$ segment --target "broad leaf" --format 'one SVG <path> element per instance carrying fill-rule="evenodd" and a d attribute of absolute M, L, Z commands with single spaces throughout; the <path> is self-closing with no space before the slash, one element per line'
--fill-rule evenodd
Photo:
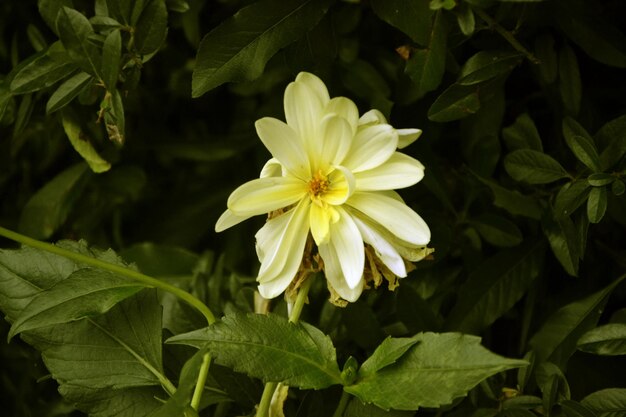
<path fill-rule="evenodd" d="M 428 111 L 428 117 L 431 121 L 440 122 L 446 122 L 461 119 L 477 112 L 480 108 L 479 91 L 477 86 L 463 86 L 456 84 L 452 84 L 449 88 L 444 91 L 432 104 Z"/>
<path fill-rule="evenodd" d="M 542 141 L 534 122 L 526 112 L 518 116 L 513 124 L 507 127 L 502 130 L 502 135 L 505 142 L 510 151 L 513 151 L 519 149 L 531 149 L 536 151 L 543 152 Z"/>
<path fill-rule="evenodd" d="M 522 61 L 522 57 L 518 52 L 502 51 L 480 51 L 467 60 L 461 69 L 457 83 L 461 85 L 471 85 L 483 82 L 508 73 Z"/>
<path fill-rule="evenodd" d="M 394 338 L 388 337 L 378 346 L 374 352 L 363 364 L 359 370 L 359 376 L 364 377 L 377 372 L 383 368 L 397 362 L 408 350 L 418 342 L 417 337 L 407 338 Z"/>
<path fill-rule="evenodd" d="M 161 399 L 166 395 L 161 387 L 155 386 L 134 387 L 115 389 L 91 389 L 90 387 L 82 386 L 77 387 L 66 384 L 60 387 L 59 391 L 66 401 L 71 403 L 91 417 L 147 417 L 153 411 L 162 405 Z"/>
<path fill-rule="evenodd" d="M 579 261 L 583 256 L 581 241 L 577 234 L 577 230 L 573 222 L 569 216 L 553 216 L 547 213 L 542 220 L 543 231 L 549 242 L 552 250 L 554 254 L 565 270 L 569 275 L 578 276 Z"/>
<path fill-rule="evenodd" d="M 365 404 L 357 398 L 351 397 L 350 401 L 341 417 L 410 417 L 414 415 L 412 412 L 393 410 L 386 411 L 374 405 Z"/>
<path fill-rule="evenodd" d="M 596 146 L 593 140 L 583 127 L 570 117 L 566 117 L 563 121 L 563 134 L 567 144 L 578 160 L 594 172 L 597 172 L 601 170 L 600 160 Z"/>
<path fill-rule="evenodd" d="M 561 99 L 568 114 L 575 116 L 579 114 L 581 101 L 581 80 L 578 62 L 573 50 L 566 44 L 561 50 L 559 56 L 559 88 L 561 95 Z"/>
<path fill-rule="evenodd" d="M 405 71 L 416 85 L 418 91 L 417 96 L 420 97 L 427 93 L 436 89 L 440 84 L 444 75 L 446 52 L 446 40 L 447 34 L 444 22 L 444 18 L 441 12 L 437 12 L 433 22 L 428 43 L 425 48 L 415 50 L 410 57 L 406 64 Z"/>
<path fill-rule="evenodd" d="M 279 316 L 273 315 L 242 314 L 238 313 L 223 318 L 220 322 L 206 328 L 168 338 L 168 343 L 184 344 L 200 348 L 206 346 L 215 358 L 216 362 L 265 381 L 283 382 L 291 386 L 318 389 L 341 383 L 340 373 L 336 360 L 335 350 L 329 338 L 316 328 L 304 323 L 294 324 Z"/>
<path fill-rule="evenodd" d="M 608 388 L 590 394 L 581 401 L 582 405 L 596 413 L 597 417 L 623 417 L 626 413 L 626 388 Z"/>
<path fill-rule="evenodd" d="M 89 139 L 82 130 L 75 116 L 68 112 L 64 111 L 62 117 L 62 123 L 65 132 L 75 150 L 80 154 L 87 163 L 93 172 L 98 173 L 106 172 L 111 168 L 111 164 L 100 156 L 94 148 Z"/>
<path fill-rule="evenodd" d="M 591 174 L 587 177 L 587 181 L 591 186 L 598 187 L 604 186 L 612 183 L 617 178 L 610 174 L 605 173 L 601 172 L 602 173 L 597 173 Z"/>
<path fill-rule="evenodd" d="M 100 71 L 101 67 L 101 53 L 97 46 L 88 39 L 94 32 L 88 19 L 82 14 L 76 10 L 64 6 L 59 12 L 57 20 L 57 29 L 62 43 L 73 62 L 77 65 L 84 71 L 101 79 Z"/>
<path fill-rule="evenodd" d="M 626 153 L 626 114 L 625 114 L 610 121 L 601 127 L 594 137 L 595 141 L 602 151 L 600 155 L 601 167 L 603 170 L 607 170 L 617 163 Z"/>
<path fill-rule="evenodd" d="M 593 329 L 584 334 L 578 341 L 577 346 L 579 350 L 600 355 L 626 355 L 626 324 L 620 323 L 611 323 Z"/>
<path fill-rule="evenodd" d="M 588 181 L 580 180 L 579 181 L 569 182 L 563 185 L 563 186 L 559 191 L 555 199 L 554 212 L 557 217 L 565 216 L 569 216 L 588 199 L 589 194 L 591 190 Z"/>
<path fill-rule="evenodd" d="M 505 157 L 504 162 L 504 166 L 507 172 L 513 179 L 533 184 L 544 184 L 553 182 L 563 178 L 569 177 L 569 175 L 561 165 L 554 159 L 548 155 L 531 149 L 521 149 L 512 152 Z"/>
<path fill-rule="evenodd" d="M 111 91 L 115 90 L 118 78 L 120 68 L 122 49 L 120 30 L 114 29 L 109 33 L 105 39 L 103 47 L 102 65 L 102 69 L 101 71 L 104 84 L 107 89 Z"/>
<path fill-rule="evenodd" d="M 24 94 L 40 90 L 51 86 L 60 80 L 70 75 L 77 68 L 74 64 L 62 61 L 57 61 L 51 58 L 47 55 L 43 54 L 33 60 L 22 68 L 13 78 L 10 85 L 11 92 L 14 94 Z"/>
<path fill-rule="evenodd" d="M 607 187 L 593 187 L 589 193 L 589 197 L 587 201 L 587 215 L 590 223 L 599 223 L 602 219 L 607 209 L 608 202 L 607 191 Z"/>
<path fill-rule="evenodd" d="M 83 90 L 93 79 L 91 75 L 84 72 L 80 72 L 73 76 L 61 84 L 50 97 L 46 105 L 46 113 L 52 113 L 62 108 L 68 104 L 82 92 Z"/>
<path fill-rule="evenodd" d="M 419 45 L 426 46 L 431 38 L 433 27 L 432 21 L 433 11 L 429 6 L 429 0 L 419 0 L 408 2 L 401 0 L 374 0 L 370 3 L 374 12 L 380 18 L 403 32 Z"/>
<path fill-rule="evenodd" d="M 234 16 L 228 19 L 205 36 L 200 44 L 197 56 L 197 60 L 192 79 L 192 96 L 197 97 L 226 82 L 252 80 L 261 75 L 267 61 L 281 48 L 291 43 L 304 34 L 321 20 L 330 4 L 330 0 L 306 0 L 286 2 L 282 0 L 262 0 L 243 8 Z"/>
<path fill-rule="evenodd" d="M 569 385 L 562 371 L 554 363 L 547 362 L 539 364 L 536 370 L 536 374 L 537 384 L 541 390 L 543 395 L 543 407 L 550 415 L 550 411 L 555 404 L 563 399 L 570 399 L 571 395 Z"/>
<path fill-rule="evenodd" d="M 421 407 L 437 407 L 451 403 L 454 399 L 465 396 L 469 390 L 487 377 L 506 370 L 527 365 L 525 361 L 504 358 L 489 351 L 480 345 L 480 338 L 458 333 L 421 333 L 415 336 L 418 343 L 414 346 L 394 364 L 383 368 L 374 374 L 366 374 L 353 385 L 344 387 L 345 391 L 351 393 L 366 403 L 372 403 L 384 409 L 415 410 Z"/>
<path fill-rule="evenodd" d="M 167 33 L 167 23 L 168 15 L 166 6 L 164 1 L 153 0 L 148 2 L 146 7 L 142 11 L 136 22 L 135 31 L 135 45 L 139 54 L 147 55 L 155 53 L 165 41 Z M 137 1 L 135 4 L 135 10 L 144 3 Z M 133 15 L 139 14 L 134 11 Z"/>
<path fill-rule="evenodd" d="M 479 333 L 514 306 L 524 295 L 529 287 L 540 273 L 545 249 L 545 244 L 541 242 L 534 242 L 517 248 L 503 251 L 488 259 L 472 272 L 463 286 L 457 292 L 462 295 L 448 316 L 444 329 L 451 330 L 456 330 L 466 333 Z"/>
<path fill-rule="evenodd" d="M 73 0 L 38 0 L 37 3 L 39 12 L 41 16 L 50 29 L 58 35 L 56 21 L 58 14 L 59 10 L 63 7 L 73 7 Z"/>
<path fill-rule="evenodd" d="M 518 227 L 514 223 L 503 217 L 489 213 L 483 213 L 483 214 L 471 219 L 471 225 L 474 226 L 479 233 L 486 241 L 495 246 L 504 247 L 510 247 L 518 245 L 524 240 L 521 232 Z"/>
<path fill-rule="evenodd" d="M 564 400 L 560 402 L 561 409 L 566 417 L 597 417 L 595 413 L 590 410 L 576 401 L 568 400 Z"/>
<path fill-rule="evenodd" d="M 605 304 L 613 289 L 626 278 L 625 274 L 603 289 L 583 299 L 564 306 L 551 315 L 537 333 L 531 338 L 530 344 L 535 351 L 539 362 L 550 361 L 563 369 L 569 358 L 575 352 L 577 342 L 582 335 L 595 326 Z"/>

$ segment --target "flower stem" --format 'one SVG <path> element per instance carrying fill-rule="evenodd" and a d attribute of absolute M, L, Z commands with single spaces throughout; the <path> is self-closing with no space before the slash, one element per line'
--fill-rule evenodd
<path fill-rule="evenodd" d="M 333 417 L 342 417 L 348 404 L 350 399 L 350 395 L 345 391 L 342 391 L 342 394 L 338 405 L 333 415 Z"/>
<path fill-rule="evenodd" d="M 198 410 L 204 389 L 204 385 L 205 385 L 208 374 L 211 357 L 209 353 L 205 353 L 203 356 L 203 360 L 200 368 L 198 377 L 192 398 L 191 402 L 191 406 L 194 410 Z"/>
<path fill-rule="evenodd" d="M 271 400 L 278 384 L 277 382 L 267 382 L 265 385 L 261 400 L 259 404 L 257 413 L 255 417 L 269 417 L 269 409 L 271 404 Z"/>
<path fill-rule="evenodd" d="M 191 294 L 177 287 L 167 283 L 128 268 L 65 249 L 52 244 L 36 240 L 4 228 L 0 226 L 0 235 L 14 241 L 45 251 L 56 254 L 75 261 L 118 274 L 144 284 L 148 287 L 157 288 L 171 293 L 189 304 L 200 312 L 206 319 L 209 324 L 215 323 L 215 317 L 208 307 L 198 299 Z"/>

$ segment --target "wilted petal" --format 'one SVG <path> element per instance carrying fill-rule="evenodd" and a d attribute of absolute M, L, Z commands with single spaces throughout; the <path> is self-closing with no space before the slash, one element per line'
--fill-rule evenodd
<path fill-rule="evenodd" d="M 324 269 L 325 275 L 331 285 L 340 296 L 347 301 L 351 302 L 355 302 L 359 297 L 362 292 L 364 285 L 364 279 L 360 279 L 356 286 L 352 289 L 348 284 L 343 274 L 341 262 L 335 249 L 330 245 L 323 245 L 319 247 L 319 251 L 324 261 Z"/>
<path fill-rule="evenodd" d="M 215 231 L 219 232 L 223 231 L 252 217 L 252 215 L 246 216 L 241 216 L 234 214 L 231 210 L 227 209 L 219 218 L 216 223 L 215 227 Z"/>
<path fill-rule="evenodd" d="M 299 137 L 293 129 L 283 122 L 274 118 L 266 117 L 258 120 L 255 124 L 256 130 L 259 137 L 266 147 L 277 160 L 290 172 L 297 177 L 304 179 L 310 177 L 310 172 L 308 156 Z"/>
<path fill-rule="evenodd" d="M 318 169 L 325 171 L 330 167 L 341 163 L 349 151 L 352 145 L 353 133 L 349 124 L 344 118 L 334 115 L 329 115 L 324 117 L 321 123 L 321 148 L 319 158 L 319 162 L 321 166 L 313 167 L 314 173 Z"/>
<path fill-rule="evenodd" d="M 345 97 L 335 97 L 328 102 L 324 110 L 324 114 L 334 114 L 345 119 L 348 122 L 352 129 L 352 134 L 355 135 L 359 120 L 358 109 L 355 103 L 351 100 Z"/>
<path fill-rule="evenodd" d="M 372 169 L 355 173 L 356 186 L 359 191 L 384 190 L 398 189 L 408 187 L 420 181 L 424 175 L 424 167 L 420 162 L 413 158 L 401 153 L 395 152 L 386 162 Z"/>
<path fill-rule="evenodd" d="M 356 192 L 346 203 L 360 211 L 384 227 L 400 239 L 415 245 L 426 245 L 430 240 L 430 231 L 427 225 L 422 218 L 405 204 L 393 198 L 380 193 L 368 192 Z"/>
<path fill-rule="evenodd" d="M 398 277 L 406 277 L 407 273 L 404 261 L 398 252 L 391 243 L 386 240 L 375 228 L 374 226 L 369 224 L 355 216 L 352 216 L 365 242 L 372 246 L 375 250 L 376 254 L 389 269 Z"/>
<path fill-rule="evenodd" d="M 398 137 L 393 127 L 385 124 L 369 126 L 359 130 L 353 140 L 352 146 L 342 165 L 347 167 L 354 173 L 374 168 L 387 161 L 396 150 L 398 142 Z"/>
<path fill-rule="evenodd" d="M 306 184 L 302 181 L 296 178 L 290 177 L 267 177 L 253 180 L 246 183 L 237 188 L 230 196 L 227 203 L 228 208 L 237 216 L 251 216 L 268 213 L 274 210 L 286 207 L 300 200 L 306 193 Z"/>
<path fill-rule="evenodd" d="M 395 129 L 398 134 L 399 138 L 398 144 L 398 148 L 400 149 L 404 148 L 412 143 L 418 139 L 422 135 L 422 130 L 416 129 L 404 128 L 406 129 Z"/>
<path fill-rule="evenodd" d="M 323 194 L 323 201 L 332 205 L 340 205 L 346 202 L 348 198 L 352 195 L 355 190 L 356 183 L 353 174 L 346 168 L 342 166 L 336 166 L 334 171 L 331 172 L 328 178 L 329 182 L 328 190 Z"/>

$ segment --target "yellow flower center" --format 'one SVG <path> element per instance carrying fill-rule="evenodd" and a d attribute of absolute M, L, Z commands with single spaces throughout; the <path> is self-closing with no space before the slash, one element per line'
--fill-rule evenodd
<path fill-rule="evenodd" d="M 308 192 L 312 201 L 317 204 L 321 206 L 322 205 L 321 198 L 324 193 L 328 190 L 330 183 L 325 175 L 324 175 L 320 169 L 316 175 L 309 181 L 308 186 L 309 187 Z"/>

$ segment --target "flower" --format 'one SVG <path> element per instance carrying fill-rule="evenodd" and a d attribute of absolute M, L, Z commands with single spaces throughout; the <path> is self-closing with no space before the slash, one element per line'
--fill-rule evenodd
<path fill-rule="evenodd" d="M 319 78 L 303 71 L 286 87 L 284 99 L 286 122 L 266 116 L 254 124 L 259 137 L 272 156 L 262 169 L 260 177 L 242 185 L 232 192 L 227 203 L 228 208 L 218 220 L 216 226 L 218 232 L 256 215 L 269 214 L 268 220 L 256 235 L 257 254 L 261 264 L 257 279 L 261 295 L 266 298 L 275 298 L 286 290 L 304 265 L 316 264 L 324 270 L 329 288 L 337 301 L 357 301 L 368 279 L 380 282 L 380 273 L 389 280 L 408 275 L 405 260 L 417 262 L 433 250 L 426 247 L 430 240 L 430 230 L 420 216 L 406 205 L 394 190 L 414 185 L 424 177 L 424 166 L 415 159 L 396 151 L 417 139 L 422 132 L 418 129 L 393 129 L 378 110 L 371 110 L 359 118 L 357 106 L 346 97 L 330 98 L 327 88 Z"/>

